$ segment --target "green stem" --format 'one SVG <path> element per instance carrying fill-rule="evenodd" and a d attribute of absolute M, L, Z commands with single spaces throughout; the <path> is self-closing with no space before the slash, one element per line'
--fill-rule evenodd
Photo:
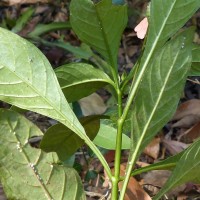
<path fill-rule="evenodd" d="M 118 184 L 120 180 L 120 171 L 121 157 L 122 139 L 122 132 L 123 126 L 121 118 L 122 112 L 122 94 L 120 89 L 117 90 L 118 100 L 118 113 L 117 132 L 116 147 L 114 169 L 114 177 L 112 181 L 112 200 L 114 200 L 118 199 Z"/>
<path fill-rule="evenodd" d="M 138 89 L 144 73 L 154 52 L 156 46 L 158 41 L 158 38 L 153 44 L 151 49 L 144 62 L 140 67 L 137 77 L 133 86 L 131 89 L 127 102 L 122 115 L 122 120 L 125 121 L 131 106 L 134 98 L 136 94 Z M 142 143 L 143 137 L 141 137 L 132 156 L 131 157 L 129 164 L 127 166 L 126 172 L 126 176 L 124 181 L 123 186 L 121 191 L 119 200 L 123 200 L 129 180 L 129 178 L 130 178 L 133 166 L 135 164 L 141 143 Z M 143 55 L 144 57 L 144 54 Z"/>

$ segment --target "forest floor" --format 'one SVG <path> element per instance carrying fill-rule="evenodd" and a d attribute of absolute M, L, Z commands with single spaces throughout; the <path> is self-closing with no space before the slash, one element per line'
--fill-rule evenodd
<path fill-rule="evenodd" d="M 46 56 L 54 68 L 70 62 L 87 62 L 92 63 L 92 60 L 85 60 L 81 59 L 73 53 L 73 48 L 66 49 L 57 47 L 53 42 L 63 39 L 68 44 L 74 46 L 80 46 L 80 42 L 69 26 L 62 30 L 56 30 L 43 34 L 38 39 L 31 36 L 38 24 L 46 24 L 54 22 L 69 22 L 69 1 L 65 0 L 59 0 L 49 3 L 45 0 L 41 1 L 15 0 L 3 0 L 0 4 L 0 26 L 12 30 L 18 34 L 34 43 Z M 146 148 L 137 163 L 138 168 L 155 162 L 180 152 L 186 148 L 200 136 L 200 77 L 188 77 L 182 97 L 180 100 L 180 104 L 173 119 L 164 127 Z M 147 1 L 128 0 L 129 12 L 129 19 L 127 27 L 124 32 L 121 43 L 118 56 L 119 70 L 121 74 L 125 71 L 129 72 L 140 55 L 143 41 L 137 38 L 134 28 L 144 17 L 147 5 Z M 105 181 L 105 175 L 102 167 L 96 158 L 89 153 L 86 146 L 76 153 L 75 167 L 78 171 L 83 181 L 88 200 L 101 199 L 107 199 L 102 197 L 109 191 L 108 182 Z M 162 187 L 167 179 L 170 175 L 170 171 L 152 171 L 133 178 L 132 183 L 129 187 L 130 191 L 135 195 L 135 188 L 147 193 L 152 197 Z M 96 97 L 90 97 L 87 101 L 94 105 L 92 108 L 87 108 L 81 103 L 81 108 L 85 115 L 92 113 L 101 113 L 114 104 L 110 93 L 103 89 L 97 91 Z M 188 183 L 177 188 L 168 194 L 168 199 L 187 200 L 200 200 L 200 185 L 192 183 Z M 35 113 L 30 112 L 26 112 L 25 116 L 38 125 L 44 133 L 55 121 Z M 195 42 L 200 43 L 200 12 L 197 12 L 187 24 L 196 26 Z M 30 7 L 35 10 L 24 25 L 20 20 L 19 20 Z M 114 151 L 106 151 L 105 156 L 108 161 L 110 166 L 113 167 L 114 155 Z M 128 151 L 123 151 L 121 170 L 123 171 L 127 158 Z M 11 106 L 0 101 L 0 107 L 8 108 Z M 131 195 L 125 200 L 133 200 Z M 2 194 L 1 200 L 6 199 Z M 84 157 L 82 152 L 85 152 Z"/>

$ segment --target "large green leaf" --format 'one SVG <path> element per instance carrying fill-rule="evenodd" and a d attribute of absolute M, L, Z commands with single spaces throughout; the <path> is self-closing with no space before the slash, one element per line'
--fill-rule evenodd
<path fill-rule="evenodd" d="M 45 151 L 46 152 L 56 152 L 61 160 L 65 160 L 75 153 L 79 147 L 80 148 L 84 143 L 84 141 L 73 132 L 65 126 L 61 124 L 56 124 L 48 129 L 43 138 L 40 145 L 41 149 Z M 89 117 L 84 117 L 80 119 L 80 121 L 84 128 L 88 136 L 91 140 L 93 140 L 98 132 L 100 127 L 100 118 L 102 118 L 102 116 L 87 116 Z"/>
<path fill-rule="evenodd" d="M 34 136 L 39 136 L 43 135 L 39 129 L 29 121 L 19 114 L 11 111 L 1 109 L 0 112 L 0 178 L 8 199 L 33 200 L 39 199 L 40 200 L 51 200 L 53 199 L 58 200 L 81 199 L 86 199 L 81 185 L 81 181 L 77 173 L 73 168 L 69 168 L 58 165 L 58 158 L 55 153 L 44 153 L 39 149 L 33 148 L 28 144 L 28 139 Z"/>
<path fill-rule="evenodd" d="M 116 144 L 117 130 L 114 128 L 110 126 L 103 124 L 101 124 L 100 129 L 98 133 L 93 142 L 100 147 L 102 147 L 106 149 L 115 150 L 116 148 Z M 122 149 L 129 149 L 130 147 L 130 138 L 124 134 L 122 134 Z"/>
<path fill-rule="evenodd" d="M 126 25 L 127 21 L 127 5 L 120 6 L 122 5 L 113 5 L 111 0 L 103 0 L 96 4 L 95 4 L 90 0 L 72 0 L 70 7 L 70 21 L 73 29 L 80 39 L 84 42 L 92 47 L 102 55 L 112 67 L 117 67 L 117 57 L 119 45 L 122 33 Z"/>
<path fill-rule="evenodd" d="M 132 150 L 138 149 L 135 153 L 141 152 L 144 148 L 151 140 L 155 135 L 170 119 L 175 111 L 182 91 L 184 86 L 189 68 L 191 64 L 192 57 L 191 53 L 193 33 L 193 29 L 188 29 L 180 34 L 175 38 L 166 44 L 155 56 L 156 59 L 153 60 L 144 74 L 143 79 L 138 88 L 139 91 L 136 96 L 134 103 L 132 125 L 133 123 L 132 134 L 132 143 L 133 141 Z"/>
<path fill-rule="evenodd" d="M 147 55 L 151 48 L 151 52 L 156 47 L 160 47 L 172 36 L 179 30 L 198 9 L 200 6 L 200 0 L 172 0 L 168 1 L 162 0 L 153 0 L 151 1 L 150 12 L 150 18 L 148 35 L 147 42 L 145 48 L 145 55 Z"/>
<path fill-rule="evenodd" d="M 192 181 L 196 183 L 200 183 L 200 175 L 199 171 L 200 165 L 200 140 L 198 140 L 189 147 L 184 153 L 181 157 L 175 168 L 172 173 L 170 177 L 167 181 L 166 183 L 159 193 L 155 196 L 154 200 L 157 200 L 161 199 L 162 196 L 171 189 L 184 183 Z"/>
<path fill-rule="evenodd" d="M 192 54 L 192 58 L 193 56 L 192 61 L 192 65 L 191 70 L 189 75 L 194 76 L 200 76 L 200 45 L 195 44 L 193 45 Z"/>
<path fill-rule="evenodd" d="M 0 100 L 7 102 L 21 108 L 37 112 L 55 119 L 61 122 L 84 139 L 85 137 L 85 133 L 83 128 L 69 106 L 61 90 L 58 82 L 54 72 L 52 68 L 47 60 L 41 52 L 33 45 L 27 41 L 12 33 L 4 29 L 0 28 Z"/>
<path fill-rule="evenodd" d="M 138 75 L 135 83 L 136 87 L 141 80 L 143 76 L 144 71 L 149 68 L 149 64 L 151 63 L 151 60 L 155 58 L 155 54 L 157 50 L 161 47 L 187 22 L 198 9 L 200 6 L 200 0 L 172 0 L 168 1 L 164 0 L 152 0 L 150 6 L 150 17 L 148 34 L 147 41 L 145 45 L 145 49 L 141 59 L 140 66 L 140 70 L 139 68 Z M 130 100 L 132 100 L 134 96 L 136 90 L 135 88 L 132 92 Z"/>
<path fill-rule="evenodd" d="M 91 94 L 97 90 L 98 89 L 103 87 L 109 83 L 109 84 L 113 84 L 112 80 L 102 71 L 93 67 L 91 65 L 83 63 L 71 63 L 73 64 L 64 65 L 56 69 L 55 72 L 63 92 L 69 103 L 80 99 Z"/>

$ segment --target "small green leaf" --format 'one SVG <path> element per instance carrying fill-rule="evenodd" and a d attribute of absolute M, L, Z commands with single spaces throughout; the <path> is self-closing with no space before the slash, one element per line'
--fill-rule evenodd
<path fill-rule="evenodd" d="M 103 71 L 99 70 L 88 64 L 82 63 L 71 63 L 73 64 L 64 65 L 56 69 L 55 72 L 63 92 L 68 102 L 72 102 L 80 99 L 91 94 L 97 90 L 98 89 L 103 87 L 108 84 L 114 84 L 112 81 Z"/>
<path fill-rule="evenodd" d="M 101 124 L 100 129 L 98 133 L 93 142 L 98 146 L 103 148 L 108 149 L 115 150 L 116 148 L 116 141 L 117 131 L 116 129 L 112 127 L 107 125 Z M 122 149 L 129 149 L 130 147 L 130 138 L 124 134 L 122 136 Z"/>
<path fill-rule="evenodd" d="M 176 166 L 172 173 L 170 177 L 159 193 L 154 197 L 154 200 L 160 200 L 163 195 L 167 192 L 173 188 L 178 186 L 184 183 L 190 182 L 191 181 L 196 183 L 200 183 L 200 175 L 199 171 L 200 165 L 200 140 L 198 140 L 195 142 L 185 151 L 184 152 Z"/>
<path fill-rule="evenodd" d="M 117 58 L 118 50 L 122 33 L 127 23 L 127 6 L 125 5 L 121 6 L 112 4 L 112 0 L 103 0 L 96 4 L 95 4 L 90 0 L 72 0 L 70 7 L 70 21 L 73 29 L 80 39 L 87 44 L 92 47 L 103 56 L 112 67 L 117 67 Z"/>
<path fill-rule="evenodd" d="M 80 178 L 77 173 L 73 168 L 65 167 L 58 165 L 58 158 L 55 153 L 44 153 L 39 149 L 33 148 L 28 144 L 28 139 L 34 136 L 40 136 L 44 134 L 33 124 L 25 118 L 16 112 L 0 109 L 0 178 L 5 192 L 8 199 L 18 199 L 22 200 L 26 199 L 33 200 L 39 199 L 40 200 L 49 200 L 53 199 L 58 200 L 81 199 L 86 199 L 84 193 Z"/>
<path fill-rule="evenodd" d="M 138 149 L 139 154 L 144 148 L 151 140 L 160 129 L 168 122 L 174 113 L 176 109 L 182 91 L 184 86 L 189 68 L 191 64 L 192 57 L 191 52 L 192 41 L 193 35 L 193 29 L 188 29 L 180 34 L 175 38 L 166 44 L 155 56 L 155 59 L 151 63 L 148 68 L 143 75 L 143 79 L 139 86 L 138 92 L 135 99 L 133 111 L 133 117 L 132 122 L 133 126 L 132 131 L 132 141 L 133 143 L 132 150 Z"/>
<path fill-rule="evenodd" d="M 56 152 L 61 160 L 65 160 L 75 153 L 77 149 L 84 145 L 84 141 L 73 132 L 65 126 L 61 124 L 56 124 L 48 129 L 43 138 L 40 145 L 40 148 L 46 152 Z M 80 119 L 80 121 L 84 128 L 88 136 L 91 140 L 93 140 L 98 132 L 100 127 L 100 120 L 103 116 L 87 116 L 89 117 L 84 117 Z"/>

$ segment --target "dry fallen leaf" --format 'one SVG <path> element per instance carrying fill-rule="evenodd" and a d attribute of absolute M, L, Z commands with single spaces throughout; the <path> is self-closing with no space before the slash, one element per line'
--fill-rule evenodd
<path fill-rule="evenodd" d="M 87 97 L 83 98 L 80 100 L 79 101 L 80 106 L 84 116 L 94 115 L 103 114 L 106 110 L 107 108 L 102 99 L 98 94 L 94 93 L 92 94 Z"/>
<path fill-rule="evenodd" d="M 181 135 L 180 140 L 187 143 L 191 143 L 195 141 L 196 139 L 200 137 L 200 122 L 199 122 L 192 127 L 186 131 L 182 134 Z"/>
<path fill-rule="evenodd" d="M 145 188 L 145 190 L 149 191 L 152 194 L 150 195 L 155 195 L 159 190 L 159 189 L 163 187 L 165 183 L 171 174 L 171 172 L 167 170 L 153 170 L 155 171 L 151 171 L 143 175 L 143 179 L 142 181 Z M 174 196 L 178 196 L 178 193 L 183 191 L 185 187 L 185 185 L 183 185 L 176 188 L 172 191 L 170 191 L 167 195 L 168 198 L 171 199 L 170 197 Z"/>
<path fill-rule="evenodd" d="M 140 39 L 144 39 L 145 36 L 147 32 L 148 26 L 148 20 L 146 16 L 135 28 L 134 30 L 136 33 L 138 38 Z"/>
<path fill-rule="evenodd" d="M 196 99 L 192 99 L 192 100 L 187 101 L 181 104 L 178 108 L 173 118 L 173 120 L 179 120 L 187 116 L 192 115 L 198 116 L 200 119 L 200 100 Z"/>
<path fill-rule="evenodd" d="M 38 2 L 43 3 L 48 3 L 52 1 L 50 0 L 3 0 L 3 2 L 5 5 L 14 6 L 12 5 L 23 4 L 31 4 L 40 3 Z"/>
<path fill-rule="evenodd" d="M 159 154 L 160 148 L 160 138 L 154 138 L 148 146 L 144 149 L 144 153 L 150 156 L 155 159 L 157 159 Z"/>
<path fill-rule="evenodd" d="M 137 181 L 135 178 L 131 177 L 129 181 L 125 196 L 124 200 L 151 200 L 151 197 L 145 192 L 141 186 Z M 125 172 L 126 165 L 125 164 L 121 164 L 120 169 L 120 175 L 123 176 L 124 176 Z M 123 184 L 123 182 L 120 182 L 119 184 L 119 188 L 121 189 Z"/>
<path fill-rule="evenodd" d="M 189 145 L 178 141 L 163 139 L 162 142 L 165 147 L 170 153 L 172 155 L 174 155 L 182 151 L 188 147 Z"/>

